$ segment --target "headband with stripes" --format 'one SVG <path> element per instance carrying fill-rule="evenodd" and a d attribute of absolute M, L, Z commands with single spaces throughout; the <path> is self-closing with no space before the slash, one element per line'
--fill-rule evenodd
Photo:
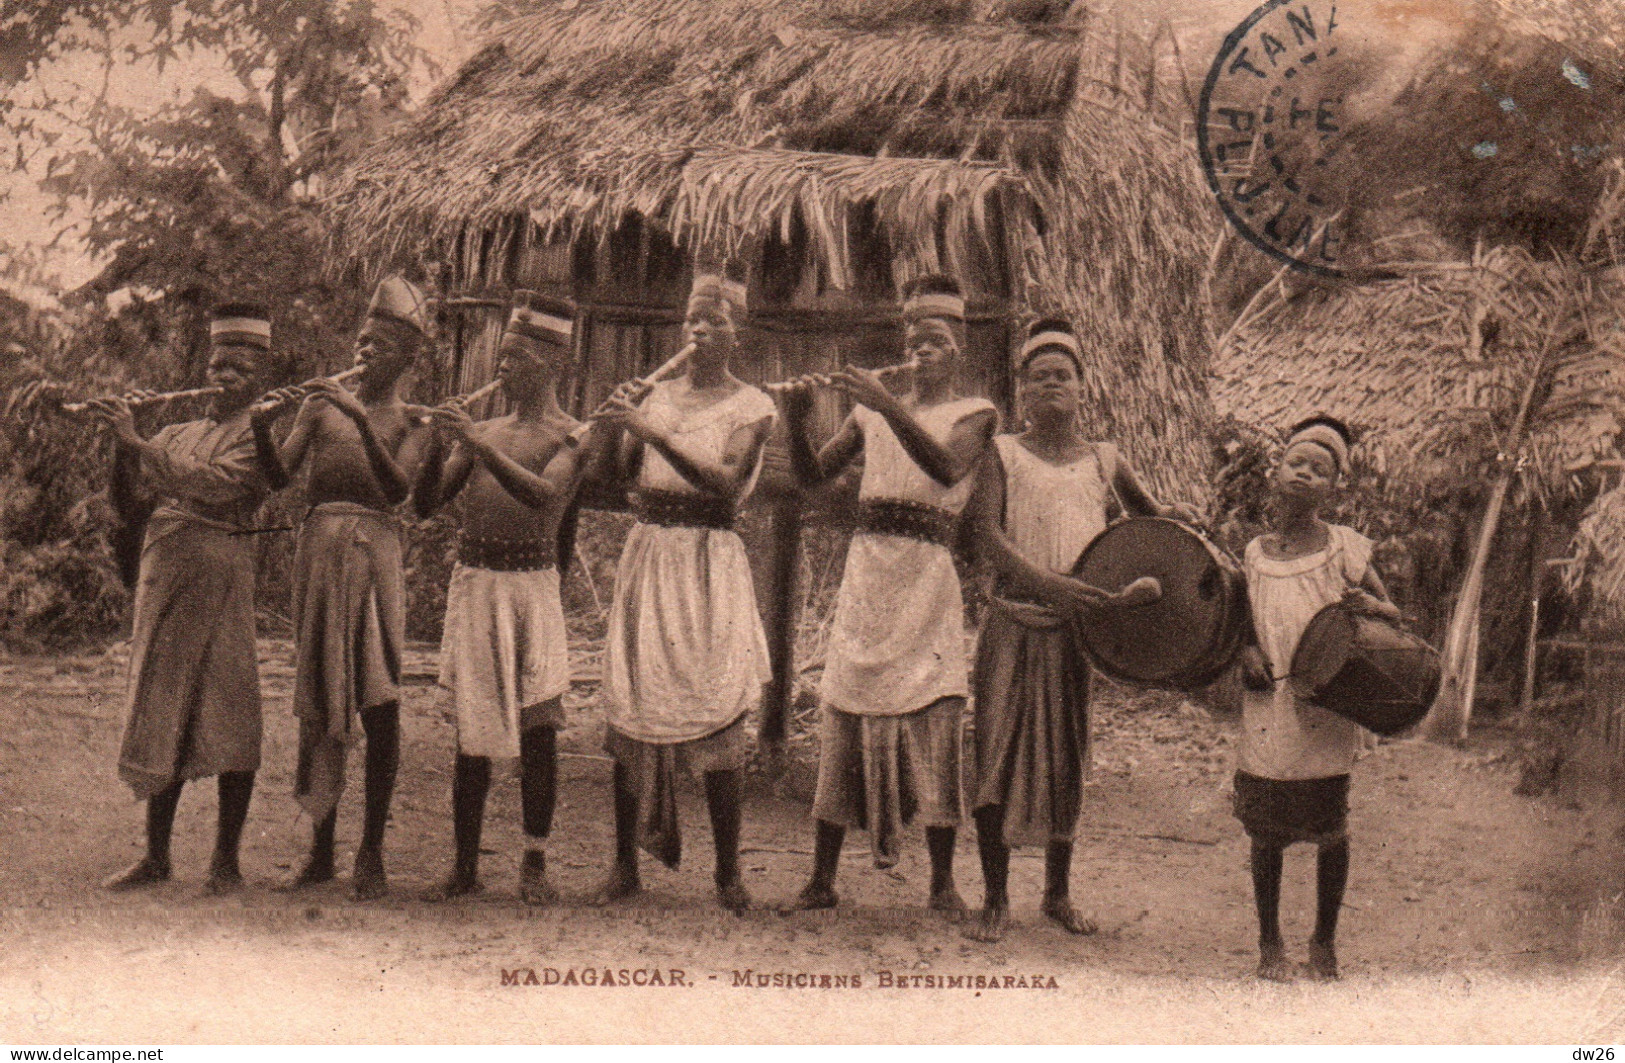
<path fill-rule="evenodd" d="M 1321 447 L 1328 451 L 1335 460 L 1340 471 L 1347 467 L 1349 455 L 1347 442 L 1335 429 L 1325 423 L 1315 423 L 1306 426 L 1291 436 L 1287 443 L 1287 450 L 1300 443 L 1310 443 Z"/>
<path fill-rule="evenodd" d="M 573 321 L 552 312 L 534 310 L 524 307 L 514 307 L 506 328 L 507 332 L 535 340 L 567 346 L 571 343 L 573 332 Z"/>
<path fill-rule="evenodd" d="M 1066 332 L 1047 330 L 1031 336 L 1023 343 L 1018 361 L 1019 364 L 1024 364 L 1040 349 L 1048 347 L 1058 347 L 1070 353 L 1075 360 L 1081 360 L 1082 354 L 1080 345 L 1074 336 Z"/>
<path fill-rule="evenodd" d="M 904 301 L 903 312 L 906 317 L 917 318 L 944 317 L 963 322 L 966 310 L 966 303 L 963 296 L 942 292 L 917 293 Z"/>
<path fill-rule="evenodd" d="M 717 299 L 725 303 L 735 315 L 743 313 L 746 308 L 747 298 L 747 289 L 745 284 L 731 280 L 719 274 L 697 274 L 693 280 L 689 301 L 699 298 Z"/>
<path fill-rule="evenodd" d="M 237 343 L 253 345 L 269 349 L 271 345 L 271 325 L 268 320 L 245 317 L 225 317 L 214 319 L 210 324 L 210 336 L 212 341 L 224 343 Z"/>

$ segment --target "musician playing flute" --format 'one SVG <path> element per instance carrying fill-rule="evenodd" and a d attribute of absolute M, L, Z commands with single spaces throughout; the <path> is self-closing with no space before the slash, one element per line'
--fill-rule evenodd
<path fill-rule="evenodd" d="M 1305 973 L 1320 980 L 1339 977 L 1335 937 L 1350 865 L 1347 821 L 1350 774 L 1365 734 L 1356 723 L 1298 698 L 1287 677 L 1299 640 L 1316 612 L 1338 601 L 1354 610 L 1395 619 L 1399 616 L 1371 562 L 1373 543 L 1352 529 L 1322 521 L 1319 510 L 1331 499 L 1348 467 L 1350 436 L 1346 426 L 1334 418 L 1318 416 L 1296 424 L 1271 478 L 1270 530 L 1248 544 L 1243 558 L 1252 617 L 1252 638 L 1242 657 L 1244 689 L 1242 729 L 1234 786 L 1234 810 L 1251 841 L 1251 868 L 1259 926 L 1260 978 L 1285 982 L 1293 977 L 1278 924 L 1284 848 L 1297 841 L 1317 845 L 1316 916 Z"/>
<path fill-rule="evenodd" d="M 606 641 L 604 690 L 607 718 L 606 748 L 614 760 L 615 856 L 600 904 L 639 892 L 639 844 L 672 868 L 682 855 L 674 790 L 679 769 L 703 777 L 716 851 L 715 884 L 719 905 L 741 911 L 751 904 L 738 864 L 743 773 L 748 753 L 747 717 L 759 703 L 770 674 L 768 651 L 744 544 L 733 529 L 737 510 L 753 489 L 776 410 L 768 395 L 733 376 L 729 362 L 738 344 L 737 324 L 745 310 L 745 286 L 716 274 L 700 274 L 693 282 L 683 334 L 693 348 L 684 375 L 648 389 L 622 385 L 595 419 L 605 453 L 619 461 L 619 478 L 634 481 L 634 524 L 619 563 Z"/>
<path fill-rule="evenodd" d="M 976 741 L 972 806 L 985 887 L 982 916 L 965 931 L 974 941 L 997 942 L 1005 934 L 1009 909 L 1007 885 L 1012 844 L 1040 844 L 1046 846 L 1044 914 L 1073 934 L 1094 933 L 1097 925 L 1071 904 L 1069 879 L 1083 783 L 1090 769 L 1089 668 L 1074 622 L 1078 611 L 1110 607 L 1103 594 L 1068 575 L 1085 547 L 1106 528 L 1108 501 L 1115 495 L 1130 515 L 1191 517 L 1185 506 L 1160 506 L 1112 443 L 1087 439 L 1079 422 L 1083 349 L 1067 321 L 1044 318 L 1030 327 L 1018 361 L 1019 399 L 1027 424 L 1022 432 L 997 436 L 980 472 L 966 513 L 976 532 L 979 559 L 994 577 L 993 593 L 983 619 L 973 670 Z"/>
<path fill-rule="evenodd" d="M 240 888 L 239 847 L 261 754 L 262 718 L 255 640 L 255 551 L 248 531 L 269 489 L 255 462 L 248 408 L 280 367 L 272 353 L 270 318 L 260 306 L 235 303 L 219 307 L 211 314 L 209 383 L 219 389 L 207 417 L 163 428 L 149 440 L 140 436 L 128 401 L 116 397 L 89 403 L 88 410 L 110 427 L 117 437 L 110 497 L 125 521 L 137 524 L 154 501 L 160 502 L 147 525 L 136 588 L 127 698 L 127 722 L 119 759 L 119 775 L 146 804 L 146 852 L 136 864 L 106 882 L 108 889 L 127 890 L 167 880 L 171 875 L 170 838 L 184 781 L 215 775 L 219 802 L 215 844 L 205 890 L 215 895 Z"/>
<path fill-rule="evenodd" d="M 567 304 L 530 296 L 531 305 L 514 307 L 498 349 L 497 373 L 513 412 L 475 424 L 461 402 L 451 401 L 433 411 L 436 432 L 413 493 L 416 513 L 426 519 L 451 498 L 459 499 L 458 559 L 448 586 L 439 683 L 456 716 L 457 744 L 452 792 L 455 857 L 451 873 L 424 898 L 438 902 L 477 891 L 481 828 L 494 760 L 518 762 L 525 847 L 520 866 L 520 895 L 527 904 L 546 905 L 558 899 L 546 873 L 545 851 L 556 804 L 556 733 L 564 724 L 562 700 L 571 680 L 559 576 L 570 560 L 559 534 L 572 504 L 583 462 L 572 431 L 579 426 L 558 404 L 557 383 L 572 354 L 573 310 Z"/>
<path fill-rule="evenodd" d="M 914 281 L 904 292 L 905 353 L 914 364 L 912 393 L 895 397 L 873 372 L 851 366 L 833 374 L 833 383 L 857 405 L 822 451 L 815 451 L 809 438 L 810 386 L 802 385 L 782 392 L 795 473 L 809 487 L 828 481 L 861 456 L 860 523 L 850 545 L 832 625 L 822 689 L 821 749 L 814 808 L 816 831 L 813 871 L 793 907 L 820 910 L 836 906 L 835 880 L 845 832 L 852 826 L 868 828 L 875 865 L 884 869 L 897 863 L 901 828 L 913 818 L 924 825 L 931 866 L 930 908 L 963 912 L 952 869 L 956 829 L 962 817 L 960 770 L 963 715 L 968 689 L 962 592 L 950 549 L 958 516 L 972 491 L 971 475 L 980 463 L 996 428 L 997 412 L 987 399 L 958 397 L 953 382 L 965 339 L 965 302 L 957 283 L 946 276 L 927 276 Z"/>
<path fill-rule="evenodd" d="M 294 794 L 314 822 L 310 854 L 291 885 L 297 889 L 333 879 L 337 806 L 344 784 L 346 752 L 358 721 L 366 739 L 364 821 L 351 884 L 356 899 L 377 898 L 388 891 L 382 848 L 399 759 L 399 688 L 405 624 L 402 525 L 394 510 L 406 500 L 430 434 L 401 398 L 401 379 L 427 343 L 429 326 L 424 292 L 400 277 L 389 277 L 378 285 L 356 341 L 355 360 L 363 371 L 354 395 L 332 380 L 314 381 L 285 441 L 279 446 L 271 435 L 272 423 L 292 393 L 275 391 L 253 407 L 256 454 L 272 487 L 285 488 L 294 473 L 308 466 L 307 499 L 311 507 L 300 528 L 294 567 L 294 617 L 297 658 L 293 707 L 300 726 Z"/>

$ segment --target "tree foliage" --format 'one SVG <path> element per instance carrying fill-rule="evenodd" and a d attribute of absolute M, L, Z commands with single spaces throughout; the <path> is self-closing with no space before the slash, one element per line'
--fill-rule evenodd
<path fill-rule="evenodd" d="M 303 372 L 347 359 L 350 332 L 364 295 L 324 275 L 323 182 L 408 105 L 408 77 L 429 60 L 416 46 L 414 20 L 364 0 L 60 0 L 50 4 L 0 0 L 0 145 L 53 198 L 59 239 L 76 242 L 99 263 L 96 276 L 43 322 L 19 303 L 0 306 L 8 356 L 0 371 L 0 407 L 20 389 L 48 378 L 86 396 L 142 387 L 180 387 L 200 382 L 207 357 L 206 313 L 222 300 L 256 299 L 271 308 L 280 350 Z M 105 634 L 117 621 L 124 600 L 104 537 L 102 441 L 81 424 L 32 408 L 0 422 L 0 642 L 32 646 Z M 168 82 L 189 87 L 183 94 L 163 90 Z"/>
<path fill-rule="evenodd" d="M 59 201 L 59 221 L 106 263 L 86 293 L 103 296 L 127 287 L 151 293 L 168 316 L 175 376 L 194 380 L 202 369 L 201 314 L 217 300 L 246 297 L 268 302 L 296 360 L 310 366 L 350 323 L 352 294 L 330 288 L 319 271 L 324 230 L 320 204 L 323 179 L 407 105 L 407 76 L 428 58 L 413 42 L 416 22 L 365 0 L 75 0 L 42 6 L 8 0 L 0 20 L 0 76 L 11 90 L 0 95 L 0 121 L 29 170 Z M 159 79 L 183 65 L 193 81 L 199 71 L 215 73 L 189 93 L 149 107 L 127 102 L 130 78 Z M 101 84 L 91 93 L 63 93 L 52 82 L 54 69 L 100 69 Z"/>

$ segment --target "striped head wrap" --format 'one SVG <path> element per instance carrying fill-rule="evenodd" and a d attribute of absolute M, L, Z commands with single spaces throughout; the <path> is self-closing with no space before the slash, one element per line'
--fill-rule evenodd
<path fill-rule="evenodd" d="M 905 320 L 911 321 L 932 318 L 939 318 L 963 325 L 966 314 L 966 301 L 959 284 L 950 277 L 939 275 L 928 275 L 916 279 L 905 288 L 902 309 Z"/>
<path fill-rule="evenodd" d="M 1055 317 L 1034 322 L 1029 328 L 1027 337 L 1021 347 L 1017 364 L 1024 369 L 1031 360 L 1046 350 L 1058 350 L 1068 356 L 1081 376 L 1083 372 L 1083 359 L 1081 347 L 1069 324 Z"/>
<path fill-rule="evenodd" d="M 745 284 L 728 278 L 720 273 L 695 273 L 689 298 L 690 304 L 699 299 L 711 299 L 719 301 L 727 307 L 729 314 L 736 322 L 745 315 L 747 304 L 747 289 Z"/>
<path fill-rule="evenodd" d="M 568 305 L 556 300 L 549 300 L 530 292 L 515 292 L 519 302 L 512 310 L 506 328 L 506 332 L 529 339 L 565 347 L 571 347 L 573 332 L 573 311 Z"/>
<path fill-rule="evenodd" d="M 260 306 L 241 303 L 234 303 L 221 306 L 212 311 L 209 328 L 211 343 L 254 346 L 268 351 L 271 347 L 271 324 L 268 313 Z"/>
<path fill-rule="evenodd" d="M 1308 443 L 1316 445 L 1327 451 L 1333 458 L 1340 473 L 1347 468 L 1349 456 L 1349 444 L 1342 431 L 1325 420 L 1312 419 L 1297 426 L 1287 441 L 1287 450 L 1301 443 Z"/>
<path fill-rule="evenodd" d="M 376 288 L 368 309 L 369 316 L 396 321 L 406 325 L 425 337 L 429 335 L 428 296 L 422 289 L 396 274 L 383 279 Z"/>

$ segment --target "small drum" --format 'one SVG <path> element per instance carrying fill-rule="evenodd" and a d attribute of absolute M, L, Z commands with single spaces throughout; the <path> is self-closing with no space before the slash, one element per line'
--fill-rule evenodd
<path fill-rule="evenodd" d="M 1303 631 L 1291 663 L 1290 683 L 1294 692 L 1303 699 L 1346 718 L 1380 735 L 1396 735 L 1424 719 L 1438 692 L 1441 680 L 1440 655 L 1431 645 L 1385 619 L 1354 612 L 1335 602 L 1318 612 Z"/>
<path fill-rule="evenodd" d="M 1139 577 L 1151 576 L 1160 582 L 1163 596 L 1155 603 L 1087 612 L 1079 618 L 1080 638 L 1095 667 L 1107 676 L 1130 683 L 1190 693 L 1210 686 L 1238 656 L 1248 624 L 1244 577 L 1233 560 L 1189 525 L 1168 518 L 1136 517 L 1112 525 L 1086 547 L 1072 570 L 1073 577 L 1106 591 L 1117 592 Z"/>

